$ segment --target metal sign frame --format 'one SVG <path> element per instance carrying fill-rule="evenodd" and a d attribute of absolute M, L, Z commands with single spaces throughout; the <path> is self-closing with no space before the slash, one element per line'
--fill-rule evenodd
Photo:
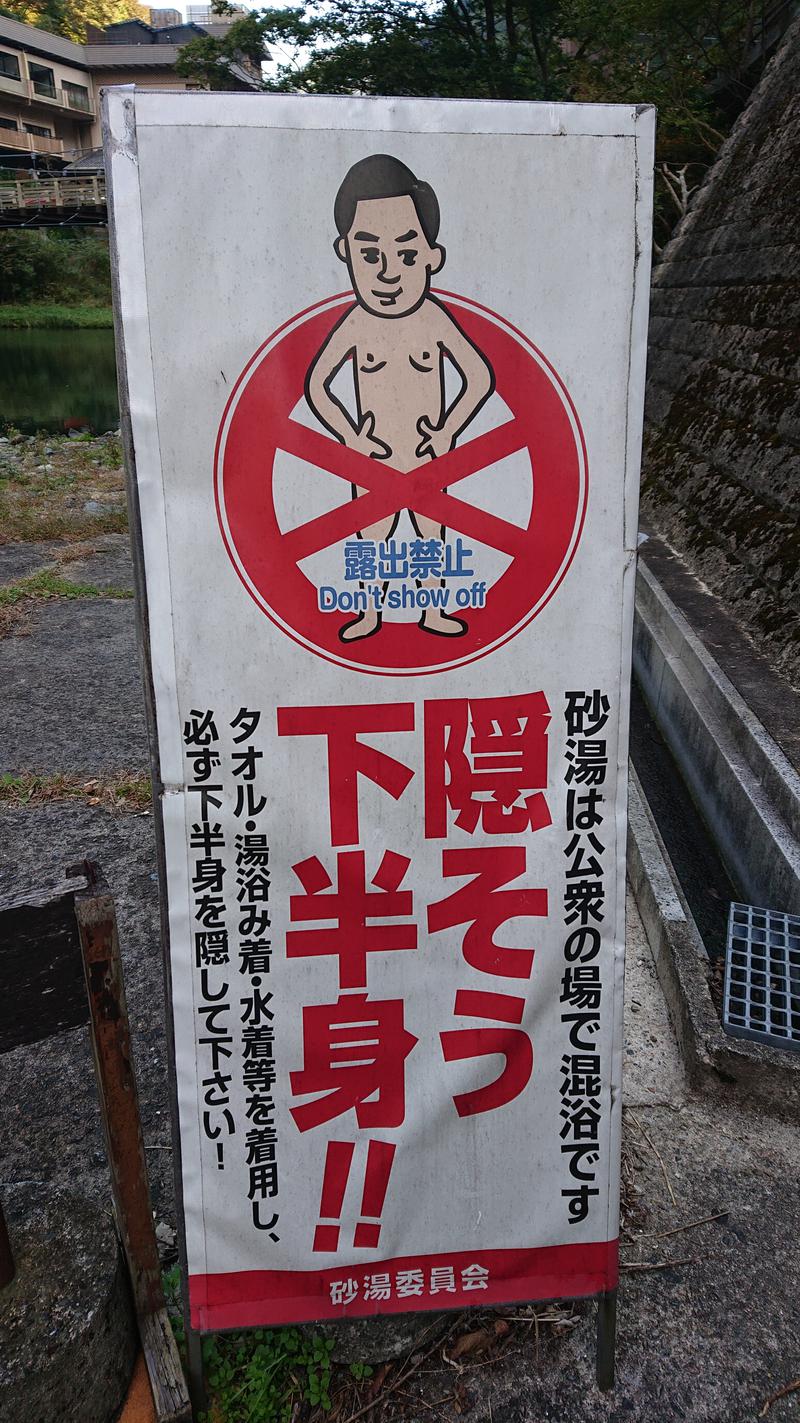
<path fill-rule="evenodd" d="M 143 533 L 129 385 L 130 358 L 122 318 L 121 272 L 115 225 L 115 206 L 123 187 L 137 186 L 135 101 L 144 91 L 130 87 L 105 92 L 103 103 L 104 150 L 107 174 L 119 395 L 133 555 L 137 621 L 149 735 L 164 957 L 169 1061 L 175 1065 L 175 1049 L 163 802 L 165 793 L 156 715 L 156 699 L 146 583 Z M 652 162 L 654 139 L 654 111 L 646 106 L 595 106 L 591 121 L 598 136 L 630 136 L 637 144 L 636 236 L 630 323 L 625 466 L 624 542 L 626 551 L 622 679 L 629 677 L 638 500 L 637 480 L 641 443 L 649 278 L 649 242 L 652 201 Z M 179 1250 L 185 1289 L 185 1309 L 191 1392 L 196 1410 L 204 1406 L 200 1336 L 191 1326 L 186 1285 L 188 1276 L 180 1130 L 175 1070 L 170 1077 Z M 597 1375 L 601 1389 L 613 1386 L 617 1287 L 598 1296 Z M 496 105 L 498 131 L 512 109 L 545 109 L 554 132 L 587 132 L 587 105 Z M 627 748 L 627 704 L 620 707 L 618 787 L 626 788 L 623 755 Z M 433 131 L 449 109 L 449 101 L 430 101 L 428 116 Z M 310 101 L 295 96 L 284 101 L 292 105 L 298 126 L 303 124 Z M 176 104 L 190 100 L 188 95 L 176 94 L 169 96 Z M 134 243 L 143 251 L 141 226 Z M 128 222 L 134 208 L 126 201 Z M 619 1026 L 613 1036 L 619 1044 Z M 615 1000 L 615 1014 L 622 1005 Z"/>

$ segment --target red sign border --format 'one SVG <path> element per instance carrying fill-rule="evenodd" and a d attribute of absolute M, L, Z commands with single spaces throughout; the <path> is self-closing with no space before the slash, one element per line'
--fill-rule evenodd
<path fill-rule="evenodd" d="M 402 1257 L 301 1271 L 257 1269 L 210 1274 L 195 1273 L 188 1276 L 192 1327 L 201 1331 L 263 1327 L 332 1319 L 340 1320 L 479 1307 L 490 1308 L 503 1304 L 589 1297 L 617 1288 L 619 1273 L 619 1242 L 615 1240 L 545 1246 Z M 469 1292 L 458 1286 L 454 1295 L 414 1297 L 412 1310 L 398 1310 L 396 1301 L 361 1301 L 353 1307 L 332 1305 L 328 1288 L 332 1280 L 348 1277 L 360 1283 L 373 1272 L 451 1264 L 458 1270 L 476 1262 L 491 1272 L 485 1289 Z"/>

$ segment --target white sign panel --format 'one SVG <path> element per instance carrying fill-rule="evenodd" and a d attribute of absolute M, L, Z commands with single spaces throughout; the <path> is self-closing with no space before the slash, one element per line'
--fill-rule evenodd
<path fill-rule="evenodd" d="M 628 690 L 649 268 L 653 111 L 621 107 L 157 93 L 118 89 L 107 96 L 107 144 L 123 355 L 139 510 L 162 805 L 183 1191 L 192 1321 L 200 1329 L 597 1293 L 616 1285 Z"/>

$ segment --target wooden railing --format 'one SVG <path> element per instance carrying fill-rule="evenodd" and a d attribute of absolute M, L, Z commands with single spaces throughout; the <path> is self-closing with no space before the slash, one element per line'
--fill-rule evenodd
<path fill-rule="evenodd" d="M 101 176 L 87 177 L 59 178 L 34 181 L 0 182 L 0 213 L 12 211 L 34 211 L 53 208 L 68 209 L 72 210 L 83 207 L 97 208 L 105 206 L 106 196 L 105 179 Z"/>
<path fill-rule="evenodd" d="M 55 155 L 62 156 L 64 152 L 64 143 L 62 139 L 43 135 L 35 135 L 19 130 L 0 128 L 0 149 L 9 149 L 42 155 Z M 0 166 L 15 166 L 11 163 Z"/>
<path fill-rule="evenodd" d="M 23 76 L 18 79 L 14 79 L 7 75 L 0 75 L 0 91 L 14 96 L 21 100 L 25 105 L 38 104 L 69 111 L 72 116 L 90 119 L 95 118 L 95 107 L 92 95 L 88 91 L 85 96 L 81 93 L 72 92 L 62 87 L 51 86 L 41 81 L 33 81 Z"/>

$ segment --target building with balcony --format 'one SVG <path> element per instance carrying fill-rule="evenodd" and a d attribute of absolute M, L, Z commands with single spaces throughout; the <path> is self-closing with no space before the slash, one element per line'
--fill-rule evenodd
<path fill-rule="evenodd" d="M 246 8 L 235 4 L 231 4 L 228 12 L 222 15 L 214 10 L 213 6 L 204 4 L 199 5 L 189 4 L 186 11 L 188 22 L 199 24 L 204 28 L 213 25 L 218 26 L 222 23 L 228 25 L 250 13 Z"/>
<path fill-rule="evenodd" d="M 174 71 L 183 44 L 212 28 L 194 23 L 158 27 L 130 19 L 100 30 L 90 27 L 85 45 L 0 15 L 0 168 L 56 171 L 101 147 L 99 99 L 103 87 L 124 84 L 182 90 L 195 86 Z M 242 90 L 258 88 L 259 76 L 250 67 L 231 63 L 231 88 Z"/>

